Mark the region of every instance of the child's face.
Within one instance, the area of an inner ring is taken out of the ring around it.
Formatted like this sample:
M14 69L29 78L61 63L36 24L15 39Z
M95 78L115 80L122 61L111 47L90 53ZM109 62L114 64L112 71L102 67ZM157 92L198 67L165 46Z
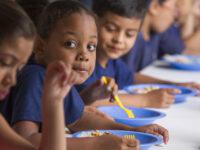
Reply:
M162 5L158 4L156 5L158 6L151 8L154 9L151 14L153 14L151 18L150 17L153 30L157 32L157 33L161 33L165 31L174 21L177 13L176 12L176 0L169 0L165 1Z
M193 7L193 11L194 15L198 18L196 19L200 19L200 0L195 0Z
M48 39L44 41L45 48L44 53L45 63L48 64L53 61L58 60L62 60L65 64L70 66L77 74L77 78L80 80L75 84L80 84L84 82L92 73L94 69L96 60L96 55L97 35L97 31L96 24L93 18L90 16L84 13L75 13L73 14L65 17L59 21L58 21L50 35Z
M122 17L110 12L108 12L102 17L98 19L98 33L99 38L98 45L98 51L99 51L104 54L104 56L110 59L117 59L125 54L131 49L135 42L137 35L139 29L141 24L141 20L136 18L130 18Z
M26 63L28 59L32 52L33 43L34 42L30 40L26 40L25 38L18 38L15 40L7 39L3 41L1 45L0 46L0 100L3 100L9 92L11 86L15 85L16 81L16 75L17 71L21 69Z
M176 4L177 6L178 17L182 17L187 16L190 11L192 7L192 1L194 0L177 0Z

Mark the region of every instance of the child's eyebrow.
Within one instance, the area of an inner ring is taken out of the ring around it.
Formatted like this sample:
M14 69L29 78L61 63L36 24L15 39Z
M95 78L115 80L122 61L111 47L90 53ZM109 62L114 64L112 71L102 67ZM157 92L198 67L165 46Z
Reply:
M81 34L76 32L68 31L67 31L62 34L66 35L67 33L67 35L80 36L81 36ZM91 34L90 39L94 38L97 39L97 35L92 35Z
M108 24L109 24L119 27L121 27L115 23L108 20L107 19L105 23ZM138 28L131 28L129 29L126 30L138 32Z
M80 36L80 34L75 32L69 31L67 31L63 33L64 35L67 34L71 35Z

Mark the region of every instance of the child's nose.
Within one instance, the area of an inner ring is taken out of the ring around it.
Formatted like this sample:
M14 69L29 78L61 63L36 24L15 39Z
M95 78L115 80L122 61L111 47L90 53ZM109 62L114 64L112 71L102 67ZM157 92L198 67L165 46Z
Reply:
M113 42L116 43L122 43L124 38L124 36L122 32L115 34L113 38Z
M82 54L78 54L76 60L81 61L89 61L89 59L86 54L80 53Z
M6 87L10 87L15 85L16 83L16 71L14 70L10 70L12 71L8 71L7 74L6 73L3 81L4 86Z

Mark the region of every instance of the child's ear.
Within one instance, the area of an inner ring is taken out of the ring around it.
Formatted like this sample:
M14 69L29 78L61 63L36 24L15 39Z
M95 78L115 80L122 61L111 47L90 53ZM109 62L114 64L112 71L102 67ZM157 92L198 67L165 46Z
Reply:
M39 61L43 60L44 56L44 52L46 48L46 46L44 45L46 45L44 40L38 35L37 35L34 46L34 53L36 61L38 61L39 59Z
M158 9L160 5L159 6L158 0L152 0L152 1L149 7L148 12L152 15L157 15L159 13L158 10Z

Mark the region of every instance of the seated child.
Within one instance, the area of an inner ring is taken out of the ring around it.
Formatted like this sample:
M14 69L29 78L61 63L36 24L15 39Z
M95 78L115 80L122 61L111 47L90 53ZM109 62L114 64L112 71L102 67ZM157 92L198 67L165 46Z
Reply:
M42 98L42 113L44 121L42 138L38 148L36 147L13 131L0 113L0 149L5 150L66 150L66 142L64 136L65 133L64 128L63 100L63 96L67 94L70 88L71 84L74 84L71 81L70 69L65 72L66 67L61 63L52 63L47 70L46 78L44 84L44 90ZM17 71L21 70L26 63L28 59L31 54L36 34L35 28L32 22L26 14L22 10L20 7L12 2L1 1L0 4L0 70L0 101L4 100L9 93L11 87L15 85L16 81L16 75ZM60 91L60 93L55 93L54 88ZM63 76L61 81L61 75Z
M200 54L200 45L199 47L200 37L200 0L177 0L177 12L178 10L177 21L178 26L180 29L180 35L184 41L184 42L186 46L186 51L184 51L184 53L193 54Z
M71 0L55 1L47 6L42 14L38 29L38 35L35 46L35 63L25 66L22 71L19 72L18 79L18 84L13 89L9 97L9 101L4 108L4 115L8 117L9 122L18 133L30 141L37 147L40 142L40 132L44 132L40 128L43 127L43 120L41 114L41 96L43 83L47 65L55 61L63 61L65 65L75 73L74 84L82 84L93 72L95 62L97 39L97 30L94 15L85 7L76 1ZM98 116L95 114L84 110L84 104L79 94L73 86L72 88L66 96L64 100L65 124L71 132L75 132L83 130L98 129L135 130L133 131L146 132L156 134L163 136L165 143L168 139L168 134L167 130L157 125L152 125L140 127L131 127L116 123L114 121ZM67 139L67 149L97 150L124 149L138 149L139 144L137 140L126 139L110 135L103 136L92 138L80 138L82 139L70 138ZM145 0L133 0L135 7L139 9L138 4L142 7L145 5ZM54 92L60 93L59 89ZM126 2L130 0L122 0Z
M177 29L174 25L169 28L168 27L172 24L176 16L175 14L176 10L176 4L174 0L151 0L141 31L141 34L139 34L135 45L130 51L123 59L128 65L130 69L134 72L140 71L148 65L165 54L171 54L180 53L184 50L184 46L181 41L179 37ZM173 84L194 88L200 91L200 85L196 83L176 83L162 80L144 75L138 72L134 74L136 84L145 83L154 83ZM174 46L173 42L175 42L176 46ZM166 32L165 30L168 28Z
M120 89L135 82L134 77L134 73L129 70L124 62L122 62L119 58L129 52L135 41L142 22L145 14L145 8L132 9L132 7L135 8L134 6L121 0L115 1L95 0L93 8L98 17L98 21L99 39L97 49L97 58L95 71L89 79L81 85L76 86L79 92L80 91L85 103L87 104L91 104L95 106L106 105L116 105L115 103L111 103L106 100L97 101L93 98L94 101L87 100L89 92L92 94L96 92L90 92L91 89L95 90L91 84L103 76L107 76L111 78L114 78L119 88ZM174 99L173 93L178 91L171 89L164 89L160 90L157 90L144 94L137 95L119 94L124 104L137 107L154 107L158 108L163 107L169 107L173 103ZM91 85L91 87L87 86Z

